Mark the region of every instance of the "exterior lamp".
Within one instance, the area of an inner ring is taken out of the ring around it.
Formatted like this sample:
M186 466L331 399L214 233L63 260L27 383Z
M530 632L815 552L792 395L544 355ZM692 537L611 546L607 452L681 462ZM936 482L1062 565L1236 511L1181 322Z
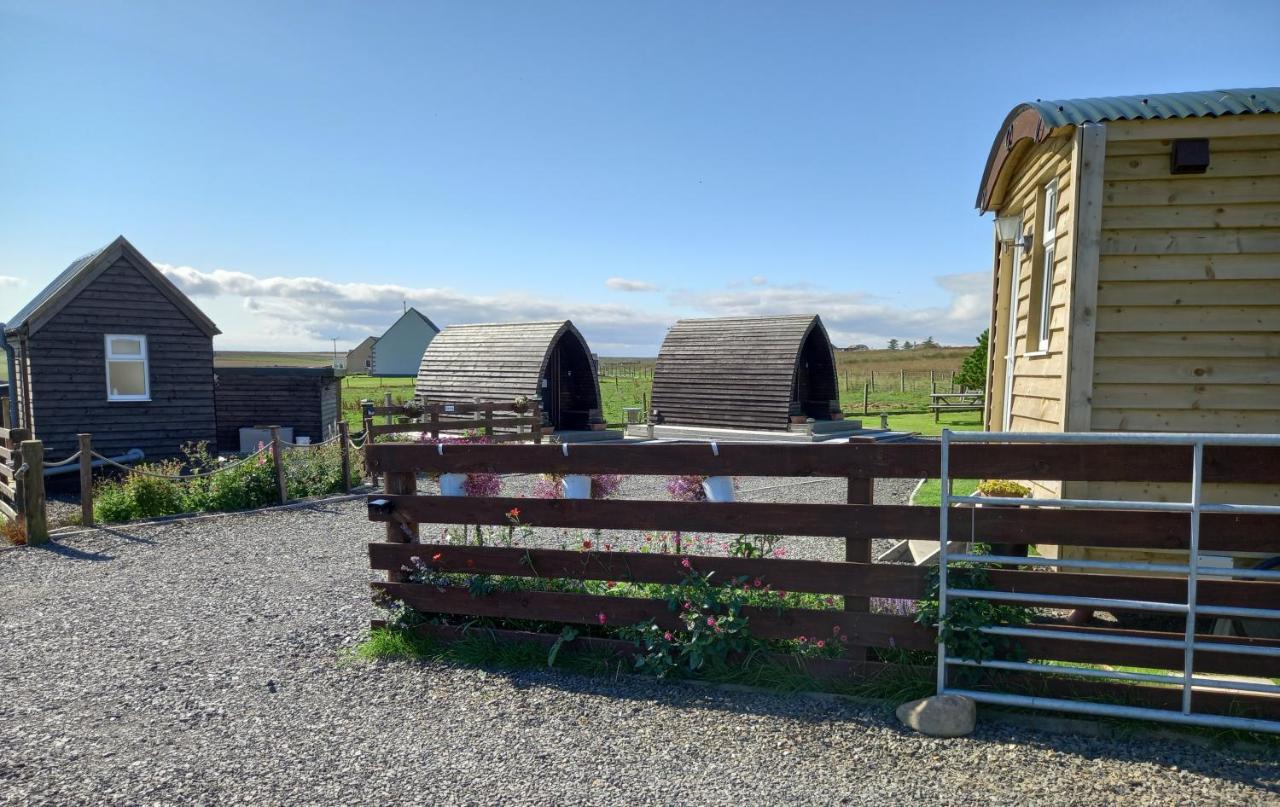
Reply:
M997 238L1000 244L1004 246L1016 246L1028 251L1032 245L1030 235L1021 232L1021 217L1013 215L1007 216L997 216L995 222Z

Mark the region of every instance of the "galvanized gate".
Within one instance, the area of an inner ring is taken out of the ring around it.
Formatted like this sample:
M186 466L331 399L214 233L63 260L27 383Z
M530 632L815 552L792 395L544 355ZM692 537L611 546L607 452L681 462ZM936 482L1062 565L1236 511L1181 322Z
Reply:
M950 656L939 636L937 680L937 693L961 695L986 703L1252 731L1280 733L1280 721L1193 712L1192 689L1201 686L1234 693L1280 694L1280 685L1230 679L1196 677L1193 667L1197 650L1280 657L1280 648L1209 641L1196 638L1195 623L1200 616L1280 620L1280 609L1208 606L1197 603L1197 582L1203 576L1259 580L1280 580L1280 570L1204 566L1200 553L1200 521L1203 513L1280 515L1280 506L1204 502L1202 496L1205 445L1280 446L1280 436L1211 434L952 432L946 429L941 434L939 580L939 615L945 620L949 599L982 598L1069 608L1119 609L1185 615L1185 635L1181 640L1140 637L1114 637L1055 629L993 625L982 628L983 633L1013 637L1069 638L1083 642L1113 642L1183 650L1184 660L1181 676L1004 660L978 661ZM1191 501L1185 502L1002 498L953 495L951 488L950 445L956 443L1154 444L1192 447ZM978 504L1046 508L1139 510L1187 513L1190 519L1188 563L1156 563L984 555L948 552L950 506L973 506ZM1186 603L992 591L949 587L948 565L957 562L1055 567L1186 576ZM979 666L985 668L1181 686L1181 711L949 687L948 672L952 666Z

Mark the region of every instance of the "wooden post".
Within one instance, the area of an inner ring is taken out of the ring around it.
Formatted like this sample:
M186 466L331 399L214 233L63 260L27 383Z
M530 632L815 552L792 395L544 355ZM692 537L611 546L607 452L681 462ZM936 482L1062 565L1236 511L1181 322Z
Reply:
M283 461L283 448L279 426L272 426L270 430L271 434L271 451L274 464L280 504L286 504L288 500L287 495L287 486Z
M930 387L932 393L936 393L936 386L935 371L931 369L929 372L930 376Z
M429 433L433 439L438 439L440 435L441 425L441 407L438 403L431 407L429 423Z
M389 408L392 406L392 392L384 392L384 407ZM389 412L386 416L386 424L390 425L394 422L393 417Z
M417 478L414 472L384 470L384 482L385 492L389 495L415 495L417 491ZM401 520L398 515L393 513L393 517L386 524L386 541L392 543L419 543L419 527L417 523ZM387 571L387 579L391 582L399 582L406 578L403 570L396 569Z
M900 369L900 393L906 391L906 373L905 369Z
M863 416L869 414L869 385L864 382L863 399Z
M531 427L532 436L534 444L540 445L542 441L542 416L539 402L535 401L532 404L532 413L533 423Z
M350 429L349 423L343 418L338 425L340 447L342 482L342 489L344 493L349 493L351 489Z
M874 490L874 479L870 478L852 476L847 478L847 490L846 503L868 505L873 504ZM868 564L872 562L871 540L866 538L845 538L845 562ZM870 598L865 596L844 596L844 610L850 612L868 613L870 608ZM866 647L851 645L847 651L847 656L853 661L866 661Z
M9 422L9 398L6 396L0 396L0 428L10 428L11 424Z
M78 436L80 457L79 461L80 479L80 490L82 517L82 526L90 527L94 525L93 488L92 475L92 449L91 434L81 432Z
M23 460L21 454L21 443L29 439L31 434L27 429L10 429L8 446L13 452L11 467L16 469L22 465ZM13 482L14 492L13 506L20 520L26 504L24 475L15 475Z
M28 467L24 474L23 511L27 544L32 546L45 544L49 540L45 508L45 493L43 469L43 446L40 440L23 440L20 448L22 463Z
M494 417L493 413L494 409L494 403L490 402L483 405L484 421L484 434L491 438L494 434L494 428L493 423Z

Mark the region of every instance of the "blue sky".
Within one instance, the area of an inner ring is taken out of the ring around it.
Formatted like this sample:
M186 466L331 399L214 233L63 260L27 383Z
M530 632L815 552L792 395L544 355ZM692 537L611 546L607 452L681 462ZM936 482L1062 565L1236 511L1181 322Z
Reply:
M218 348L326 348L334 335L345 345L391 324L406 298L438 323L572 316L601 354L652 354L671 320L684 316L806 311L822 313L836 341L880 344L891 337L967 343L986 323L991 234L972 206L985 156L1003 116L1021 100L1268 85L1280 74L1280 2L1252 3L1121 2L1052 4L676 3L0 2L0 317L10 315L70 260L122 233L177 280L222 327Z

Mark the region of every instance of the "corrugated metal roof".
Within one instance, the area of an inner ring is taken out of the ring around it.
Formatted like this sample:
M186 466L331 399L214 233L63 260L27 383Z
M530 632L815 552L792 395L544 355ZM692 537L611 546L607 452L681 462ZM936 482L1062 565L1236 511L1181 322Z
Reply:
M1117 120L1163 119L1280 112L1280 88L1263 88L1215 90L1048 101L1038 100L1033 103L1023 104L1018 108L1034 108L1050 128L1071 124L1093 123Z
M76 259L25 306L11 318L6 327L16 329L25 324L38 309L65 287L90 263L112 244L108 244Z

